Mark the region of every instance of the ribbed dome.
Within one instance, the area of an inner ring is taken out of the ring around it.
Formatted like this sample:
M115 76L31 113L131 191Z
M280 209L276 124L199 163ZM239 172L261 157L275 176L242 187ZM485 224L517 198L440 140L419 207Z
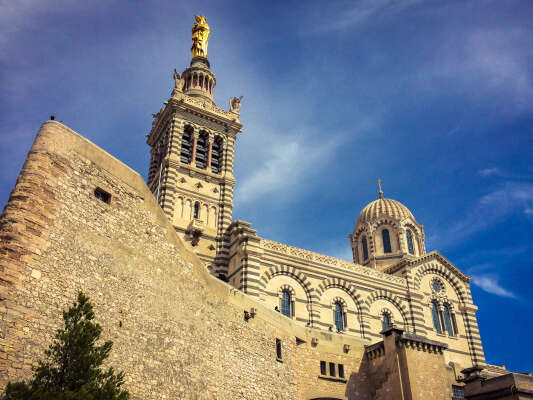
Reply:
M401 220L407 217L414 218L409 209L399 202L395 200L384 198L380 198L368 204L361 212L357 220L356 228L372 219L382 216L386 216Z

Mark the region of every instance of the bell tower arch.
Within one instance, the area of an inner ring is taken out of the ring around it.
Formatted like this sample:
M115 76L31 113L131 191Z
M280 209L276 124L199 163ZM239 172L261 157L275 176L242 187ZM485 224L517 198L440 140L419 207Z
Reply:
M233 174L234 152L236 139L242 128L239 118L241 98L230 98L230 111L218 108L213 99L216 80L207 57L207 41L211 32L205 17L196 16L196 22L193 28L192 58L189 67L180 74L174 69L174 88L169 99L154 117L151 130L147 136L147 143L150 147L151 157L147 181L149 187L180 236L207 264L213 274L224 278L227 264L228 247L225 243L226 231L232 220L233 192L236 181Z

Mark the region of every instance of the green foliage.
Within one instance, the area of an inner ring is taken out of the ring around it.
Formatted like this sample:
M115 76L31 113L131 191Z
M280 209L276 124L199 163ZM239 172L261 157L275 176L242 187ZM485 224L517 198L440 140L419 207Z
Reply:
M100 368L104 360L108 357L112 347L112 342L108 341L100 346L95 345L101 335L102 329L98 323L92 322L94 318L93 308L88 298L80 292L76 303L67 311L63 312L64 328L57 331L54 341L45 353L46 357L45 361L40 361L30 382L7 383L4 400L129 400L129 393L121 388L124 382L124 376L122 372L116 374L112 367L104 371Z

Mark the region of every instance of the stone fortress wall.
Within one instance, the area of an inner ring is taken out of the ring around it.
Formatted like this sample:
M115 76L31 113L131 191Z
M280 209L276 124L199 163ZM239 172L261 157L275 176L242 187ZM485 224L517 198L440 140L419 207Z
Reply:
M135 399L310 399L318 398L399 399L412 392L408 379L424 379L432 384L408 398L449 399L454 372L444 361L445 345L391 329L381 344L365 349L366 340L304 327L266 307L250 296L213 277L197 256L186 248L140 176L125 165L60 123L48 120L42 126L0 220L0 384L28 377L61 323L61 312L73 302L78 291L83 290L92 300L98 320L104 327L103 337L114 341L109 363L126 372L127 387ZM96 188L112 195L109 204L94 196ZM321 362L335 374L322 374ZM339 376L340 365L344 366L344 378ZM412 357L421 358L407 368Z

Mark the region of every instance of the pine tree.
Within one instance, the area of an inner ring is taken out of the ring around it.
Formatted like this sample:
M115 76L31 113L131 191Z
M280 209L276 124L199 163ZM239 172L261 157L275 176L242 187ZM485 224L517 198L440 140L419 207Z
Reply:
M63 312L64 328L57 331L55 338L49 349L45 351L45 361L41 360L34 371L34 375L30 382L7 383L4 400L129 400L129 393L121 388L124 382L124 374L120 372L116 374L112 367L104 371L101 367L104 360L108 357L112 347L112 341L107 341L98 347L96 343L100 337L102 329L98 323L92 322L94 318L93 308L88 298L80 291L76 303L67 311Z

